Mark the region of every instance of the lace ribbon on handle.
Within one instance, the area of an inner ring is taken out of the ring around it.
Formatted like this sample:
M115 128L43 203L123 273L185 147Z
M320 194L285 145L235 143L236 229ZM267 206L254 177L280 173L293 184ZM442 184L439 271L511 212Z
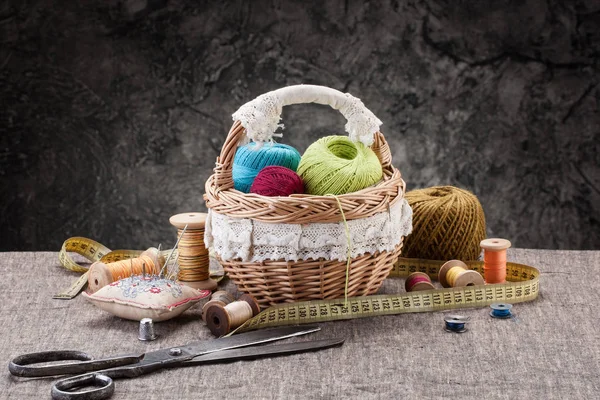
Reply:
M240 107L232 116L234 121L239 121L246 130L247 137L251 140L260 144L266 142L271 141L274 136L282 136L275 133L278 128L283 128L283 124L280 123L282 107L287 105L307 103L316 103L330 106L339 111L347 120L345 127L351 140L370 146L374 141L374 134L379 131L382 122L368 109L364 105L360 99L327 87L314 85L297 85L286 87L266 93Z

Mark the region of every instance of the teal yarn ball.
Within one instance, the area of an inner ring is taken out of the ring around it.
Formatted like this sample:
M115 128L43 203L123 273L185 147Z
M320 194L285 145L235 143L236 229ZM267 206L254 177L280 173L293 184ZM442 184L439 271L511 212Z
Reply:
M327 136L311 144L302 157L297 172L304 180L306 192L313 195L339 195L354 192L375 184L382 179L383 172L381 164L376 154L370 148L359 142L354 142L345 136Z
M254 180L258 174L264 167L271 166L281 166L296 171L300 161L301 155L296 149L288 145L276 143L267 143L260 147L253 142L238 148L234 157L232 171L232 175L235 189L248 194Z

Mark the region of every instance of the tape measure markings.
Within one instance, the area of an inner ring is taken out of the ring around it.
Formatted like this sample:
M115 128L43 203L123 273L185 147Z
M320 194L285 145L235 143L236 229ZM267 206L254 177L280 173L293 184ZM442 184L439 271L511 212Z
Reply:
M507 278L509 282L502 284L471 286L386 295L378 295L349 298L347 304L341 299L320 300L280 304L270 307L248 321L234 332L242 332L261 328L369 317L383 315L392 315L405 313L439 311L487 306L496 302L516 303L534 300L539 292L539 271L531 266L508 262L507 267ZM435 279L443 261L424 260L400 258L389 276L404 277L415 271L426 273ZM466 264L472 269L483 272L483 262L473 261Z
M70 287L53 296L56 299L71 299L77 296L83 289L87 283L88 273L89 268L81 265L75 262L69 253L77 253L93 263L97 261L101 261L105 263L109 263L138 257L144 250L118 250L112 251L102 244L91 239L83 237L73 237L66 240L63 244L59 253L59 260L62 266L72 271L83 273ZM218 282L223 279L222 275L211 275L211 278ZM167 256L171 251L171 249L161 251L162 256ZM172 262L174 262L177 254L177 249L172 258Z

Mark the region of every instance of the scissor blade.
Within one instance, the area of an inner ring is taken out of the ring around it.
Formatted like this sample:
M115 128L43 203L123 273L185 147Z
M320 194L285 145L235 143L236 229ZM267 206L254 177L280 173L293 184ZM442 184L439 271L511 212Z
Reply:
M200 356L185 362L181 366L194 366L222 362L226 362L248 360L264 357L272 357L299 353L307 351L312 351L324 349L344 344L345 338L337 338L335 339L330 339L310 341L306 341L293 343L252 347L246 347L219 351Z
M289 327L284 327L265 330L260 330L244 333L209 341L192 343L181 348L191 354L196 356L231 349L265 343L319 331L321 327L313 326L293 326Z

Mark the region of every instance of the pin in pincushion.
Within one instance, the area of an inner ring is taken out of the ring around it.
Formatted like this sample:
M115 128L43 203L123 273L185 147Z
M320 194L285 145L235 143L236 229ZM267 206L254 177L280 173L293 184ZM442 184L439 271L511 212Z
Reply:
M255 143L250 143L238 148L234 157L232 169L232 176L235 189L248 194L255 178L262 169L268 166L280 166L296 171L301 157L299 152L292 147L284 144L276 143L268 143L258 147Z
M249 192L266 196L288 196L292 194L300 194L304 192L304 183L298 174L288 168L276 166L270 166L262 169L255 178Z
M360 142L354 142L345 136L329 136L320 139L309 146L302 157L297 172L304 181L306 192L313 195L339 195L358 191L379 182L382 178L382 166L376 154L371 149Z

